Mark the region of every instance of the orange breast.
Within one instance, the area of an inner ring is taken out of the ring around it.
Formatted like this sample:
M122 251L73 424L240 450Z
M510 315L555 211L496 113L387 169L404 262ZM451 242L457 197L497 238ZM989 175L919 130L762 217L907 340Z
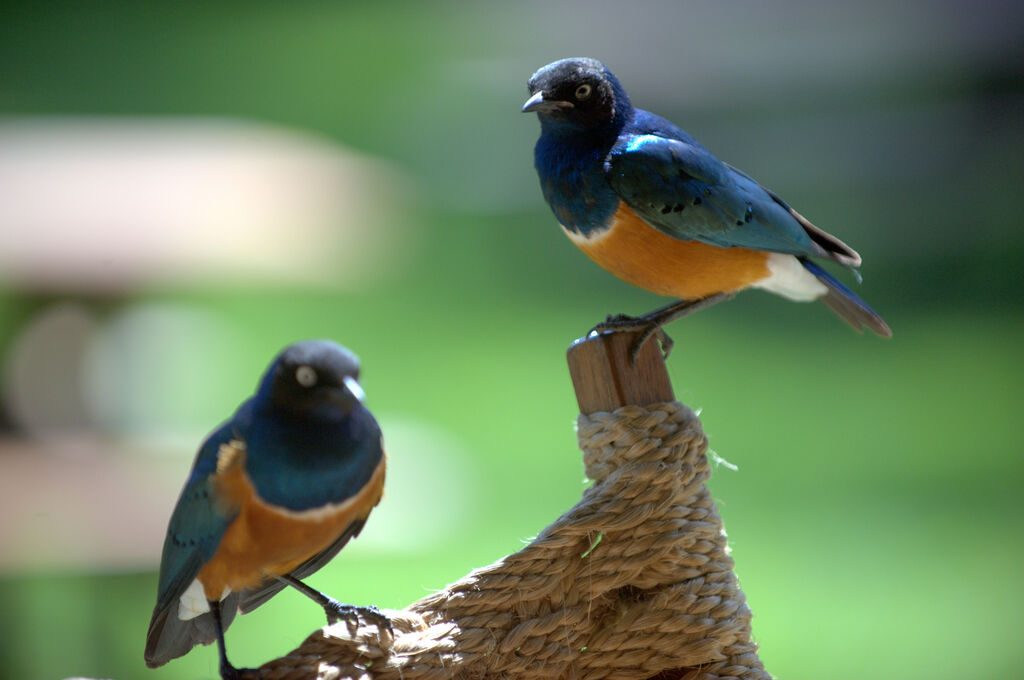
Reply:
M303 512L295 512L267 504L256 493L244 469L245 447L224 445L215 482L220 497L239 510L239 514L226 531L215 555L202 569L198 576L209 599L219 599L225 588L236 591L258 585L272 575L289 573L302 562L325 549L356 520L365 520L381 498L385 473L385 458L381 459L368 484L355 496L339 504Z
M702 298L716 293L738 291L770 275L766 252L738 247L722 248L695 241L684 241L672 238L644 222L625 203L621 203L612 220L611 228L589 239L567 232L576 245L598 264L625 281L658 294L686 299Z

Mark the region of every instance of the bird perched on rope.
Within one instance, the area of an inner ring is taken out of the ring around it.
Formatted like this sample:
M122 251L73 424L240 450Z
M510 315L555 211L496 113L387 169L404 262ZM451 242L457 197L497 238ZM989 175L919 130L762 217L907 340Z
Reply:
M386 463L379 426L363 402L358 359L348 350L328 340L299 341L281 351L264 374L255 394L203 442L170 520L162 554L157 601L146 638L145 661L152 668L187 653L196 644L218 643L221 676L226 680L239 677L239 671L227 661L223 634L237 612L248 613L290 584L323 607L329 622L361 614L383 628L391 628L387 619L374 608L345 606L301 582L332 559L350 539L358 535L382 494Z
M601 62L586 57L556 61L538 70L528 81L529 96L521 111L538 113L542 131L535 148L535 162L543 194L568 237L593 260L628 283L681 300L639 317L613 316L594 330L642 330L633 352L654 333L660 333L666 352L672 344L660 327L676 318L723 300L748 287L761 288L799 302L819 299L858 331L866 327L884 337L892 334L884 320L853 292L809 258L829 260L853 269L861 264L861 256L838 239L816 227L777 196L744 173L718 160L683 129L649 112L633 107L620 82Z

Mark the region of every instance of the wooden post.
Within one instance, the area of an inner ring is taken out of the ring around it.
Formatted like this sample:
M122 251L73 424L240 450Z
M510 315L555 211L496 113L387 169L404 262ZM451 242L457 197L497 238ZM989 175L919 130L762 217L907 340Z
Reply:
M601 411L610 411L626 405L645 405L675 400L661 348L656 338L650 338L641 348L634 363L630 359L630 350L637 337L636 332L606 332L601 334L592 333L573 342L567 352L569 369L581 413L585 415Z

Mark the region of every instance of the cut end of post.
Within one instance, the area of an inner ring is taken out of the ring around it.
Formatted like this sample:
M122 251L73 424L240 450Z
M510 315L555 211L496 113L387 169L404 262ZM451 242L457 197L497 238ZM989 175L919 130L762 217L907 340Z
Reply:
M581 413L586 415L602 411L610 411L626 405L645 405L675 400L663 355L656 338L650 338L640 349L634 363L630 358L630 351L638 336L638 332L606 332L590 334L573 342L567 353L569 368Z

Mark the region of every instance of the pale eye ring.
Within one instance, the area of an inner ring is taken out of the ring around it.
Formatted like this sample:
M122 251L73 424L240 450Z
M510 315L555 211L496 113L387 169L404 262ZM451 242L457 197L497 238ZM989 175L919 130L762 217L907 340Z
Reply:
M317 381L317 373L313 368L307 365L302 365L297 368L295 376L296 381L302 386L308 388L314 386Z
M592 89L591 85L587 84L581 84L575 91L575 96L577 100L585 100L591 95Z

